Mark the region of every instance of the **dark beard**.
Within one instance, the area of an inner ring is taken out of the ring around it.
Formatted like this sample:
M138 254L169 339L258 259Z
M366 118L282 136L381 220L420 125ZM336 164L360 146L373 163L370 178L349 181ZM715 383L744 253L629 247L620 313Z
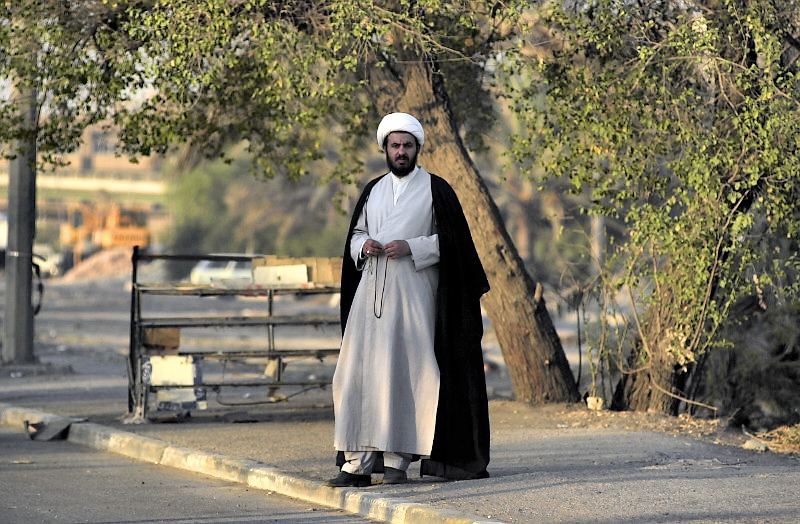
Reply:
M394 161L390 158L389 153L386 153L386 159L387 165L390 171L396 176L401 178L406 176L412 172L416 168L417 158L417 154L413 158L409 158L407 164L403 166L396 165Z

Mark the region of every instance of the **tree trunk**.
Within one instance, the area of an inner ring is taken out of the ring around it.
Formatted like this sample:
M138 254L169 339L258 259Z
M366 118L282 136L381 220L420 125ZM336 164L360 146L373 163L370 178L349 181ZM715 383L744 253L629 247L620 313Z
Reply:
M402 111L415 115L424 126L426 138L419 161L427 170L448 180L458 194L492 289L482 300L496 334L511 378L515 400L527 402L570 402L579 400L578 389L560 341L544 303L541 286L532 280L508 235L498 209L462 141L452 114L441 76L433 70L434 64L414 55L400 65L369 68L370 94L380 114Z
M675 363L671 361L666 348L657 348L654 353L655 356L648 359L646 364L642 365L643 360L641 346L637 346L629 357L628 366L632 371L625 374L617 385L612 402L611 408L615 410L628 410L676 415L680 404L679 399L675 396L679 391L679 382L680 376L675 369Z

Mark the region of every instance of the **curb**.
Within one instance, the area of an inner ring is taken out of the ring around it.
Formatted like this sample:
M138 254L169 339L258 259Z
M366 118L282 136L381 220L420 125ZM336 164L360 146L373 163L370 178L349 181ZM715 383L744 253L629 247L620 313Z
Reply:
M329 487L320 482L289 475L268 464L252 459L235 459L220 454L201 451L175 446L157 438L144 436L70 418L75 421L69 425L66 440L72 443L125 456L135 460L168 466L246 485L250 487L275 493L345 511L375 520L403 524L503 524L498 519L489 520L455 511L442 509L381 494L355 489ZM0 424L25 429L25 422L51 424L68 418L35 410L0 403Z

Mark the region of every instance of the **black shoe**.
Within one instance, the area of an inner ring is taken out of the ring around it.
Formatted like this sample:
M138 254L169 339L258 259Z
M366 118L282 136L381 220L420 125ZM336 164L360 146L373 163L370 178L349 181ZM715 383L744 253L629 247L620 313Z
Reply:
M383 479L382 484L402 484L408 482L407 474L406 471L401 470L394 468L388 467L384 467L384 475Z
M325 485L332 487L366 487L371 485L371 475L360 475L352 474L342 471L341 471L338 476L327 481Z

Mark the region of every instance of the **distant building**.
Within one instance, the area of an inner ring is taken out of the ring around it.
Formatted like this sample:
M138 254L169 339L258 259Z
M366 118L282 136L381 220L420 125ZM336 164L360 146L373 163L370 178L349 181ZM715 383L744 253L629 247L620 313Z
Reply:
M165 190L161 170L163 158L143 157L134 162L127 158L116 154L117 141L113 131L97 126L88 129L84 132L83 141L78 150L63 157L67 165L56 169L37 173L37 188L41 190L74 191L102 191L110 193L161 195ZM7 193L8 179L8 162L0 159L0 188L4 200Z

